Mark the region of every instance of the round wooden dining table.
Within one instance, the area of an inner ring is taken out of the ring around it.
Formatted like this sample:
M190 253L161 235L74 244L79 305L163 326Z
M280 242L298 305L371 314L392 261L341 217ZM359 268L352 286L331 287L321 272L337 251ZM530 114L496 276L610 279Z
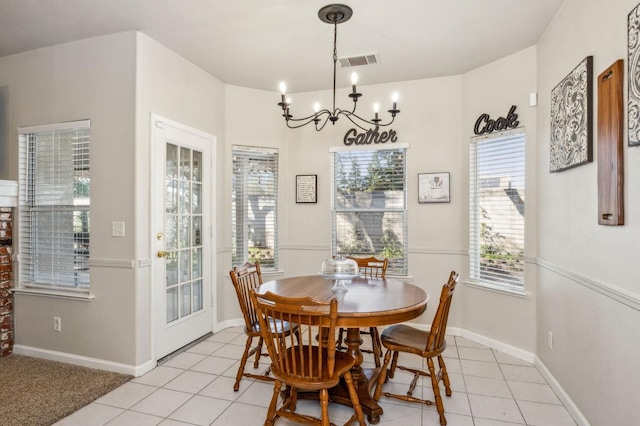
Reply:
M396 324L416 318L426 311L428 299L427 293L417 286L393 279L354 278L347 286L348 291L331 291L335 281L317 275L286 278L265 282L257 288L256 294L264 294L268 292L287 297L304 297L308 296L320 301L328 301L335 297L338 301L338 313L337 326L347 328L347 336L345 340L349 353L355 358L355 364L351 371L361 405L371 424L378 424L383 410L372 398L374 386L380 369L362 367L363 357L360 347L362 343L360 328ZM347 405L352 405L347 388L342 383L330 392L331 401Z

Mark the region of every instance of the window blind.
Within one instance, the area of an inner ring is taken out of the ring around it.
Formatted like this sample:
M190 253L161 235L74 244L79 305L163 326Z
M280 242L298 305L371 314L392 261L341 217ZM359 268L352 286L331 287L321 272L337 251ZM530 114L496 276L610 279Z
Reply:
M524 283L525 179L525 135L521 133L513 133L487 138L477 138L471 140L470 155L470 267L472 281L510 287L522 288Z
M232 165L233 169L232 180L232 262L234 266L240 265L248 261L252 262L259 261L263 269L278 269L278 237L277 233L278 199L278 151L274 149L235 146L232 151Z
M90 282L89 271L90 243L90 153L89 120L20 129L20 204L19 219L20 280L22 285L35 287L73 289L88 291Z
M332 208L333 212L332 249L334 255L367 256L385 257L389 259L388 273L407 275L407 223L406 200L406 148L359 151L354 150L333 152L332 171Z

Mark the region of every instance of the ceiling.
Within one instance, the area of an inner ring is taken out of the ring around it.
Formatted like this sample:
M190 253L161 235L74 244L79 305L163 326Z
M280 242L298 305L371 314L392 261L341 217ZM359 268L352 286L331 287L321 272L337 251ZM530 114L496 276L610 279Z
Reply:
M279 82L285 80L291 93L330 89L332 84L333 26L320 21L317 10L332 2L328 0L41 0L0 0L0 57L81 39L137 29L228 84L277 92ZM461 74L536 44L565 0L342 0L353 9L353 18L338 26L338 57L375 53L379 54L380 64L338 69L338 87L348 86L352 70L358 71L360 84L365 85Z

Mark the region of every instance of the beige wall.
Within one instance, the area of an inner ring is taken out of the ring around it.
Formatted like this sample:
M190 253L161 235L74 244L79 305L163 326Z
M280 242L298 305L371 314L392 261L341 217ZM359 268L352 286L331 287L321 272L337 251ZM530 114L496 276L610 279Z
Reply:
M136 365L140 365L152 359L154 351L154 339L155 327L154 320L157 316L152 303L154 293L152 283L154 278L151 267L153 263L152 243L158 230L151 228L154 211L150 205L152 182L152 162L151 115L156 114L164 118L209 134L216 138L214 171L212 175L212 187L224 181L223 149L225 126L225 86L217 79L155 41L144 34L136 33L136 121L135 182L136 192L134 241L136 254L136 277L135 281L136 295L134 305L136 316L136 338L133 343L136 347ZM222 243L218 229L224 228L215 220L220 217L225 203L219 191L215 191L212 224L217 245ZM217 253L213 252L211 259L205 259L211 266L214 277L218 274L217 265ZM218 314L214 308L213 319Z
M640 147L628 147L626 136L624 142L625 192L625 225L616 227L597 225L597 120L594 120L594 162L558 173L549 174L550 92L585 56L594 55L594 114L597 119L597 76L617 59L624 59L627 67L627 14L638 4L637 0L567 0L538 45L538 88L540 99L538 110L539 147L537 171L538 195L538 255L539 269L537 313L537 354L592 425L633 424L640 416L640 406L636 403L640 392L640 364L637 360L640 349L640 285L637 255L640 237ZM547 330L554 333L554 348L546 346Z
M487 113L493 118L505 117L511 106L515 104L520 129L524 131L526 139L525 224L525 288L527 298L466 286L462 287L462 327L466 330L516 347L533 354L536 350L535 333L536 273L535 263L536 249L536 154L538 145L536 130L537 108L530 106L529 95L536 92L536 48L532 47L463 75L463 100L461 134L461 156L463 175L464 202L461 208L463 218L462 225L465 236L464 247L468 247L469 175L469 144L474 135L474 125L480 114ZM464 280L469 278L468 261L464 266Z
M372 104L379 101L381 112L390 109L392 92L397 91L400 97L398 107L401 111L391 128L397 132L398 142L410 145L407 152L409 252L409 279L432 294L437 294L441 285L445 282L451 269L460 270L466 261L466 235L461 228L464 200L462 181L460 136L461 76L359 87L364 95L358 102L358 112L366 118L373 118ZM278 109L279 94L270 92L267 97L260 95L260 113L276 119L277 131L283 132L287 146L281 158L281 193L280 226L281 268L285 276L313 274L318 272L323 261L331 256L331 164L330 147L344 147L343 140L345 133L355 126L343 117L334 125L328 124L322 132L317 132L310 126L293 130L287 129ZM451 173L451 204L417 204L417 173L446 171ZM318 202L314 204L295 204L295 176L300 174L318 174ZM314 102L319 102L325 107L331 105L331 91L292 94L292 113L299 117L312 113ZM351 107L347 89L337 90L336 106L347 109ZM429 324L435 311L436 303L431 303L426 314L415 322ZM460 309L454 309L451 322L459 327ZM349 73L345 71L337 78L349 82ZM380 117L388 116L385 111Z
M134 299L134 271L129 260L133 258L133 248L128 239L112 239L111 222L115 220L133 221L134 203L134 188L131 184L134 170L134 142L135 40L134 33L125 33L60 45L0 59L0 87L5 87L8 94L8 134L10 143L4 146L3 157L9 152L9 171L1 173L9 179L18 180L18 127L85 119L91 119L92 204L91 208L92 244L92 289L95 299L90 302L19 294L15 296L15 344L24 348L71 354L75 357L104 360L115 366L135 364L133 349L135 308L128 302ZM62 317L62 332L53 332L52 316Z

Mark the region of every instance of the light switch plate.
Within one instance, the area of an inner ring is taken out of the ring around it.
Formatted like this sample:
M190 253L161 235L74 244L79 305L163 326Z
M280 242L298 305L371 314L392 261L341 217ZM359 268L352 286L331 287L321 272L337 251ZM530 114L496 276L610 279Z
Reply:
M116 221L112 222L112 236L115 237L124 237L125 235L125 222L121 221Z

